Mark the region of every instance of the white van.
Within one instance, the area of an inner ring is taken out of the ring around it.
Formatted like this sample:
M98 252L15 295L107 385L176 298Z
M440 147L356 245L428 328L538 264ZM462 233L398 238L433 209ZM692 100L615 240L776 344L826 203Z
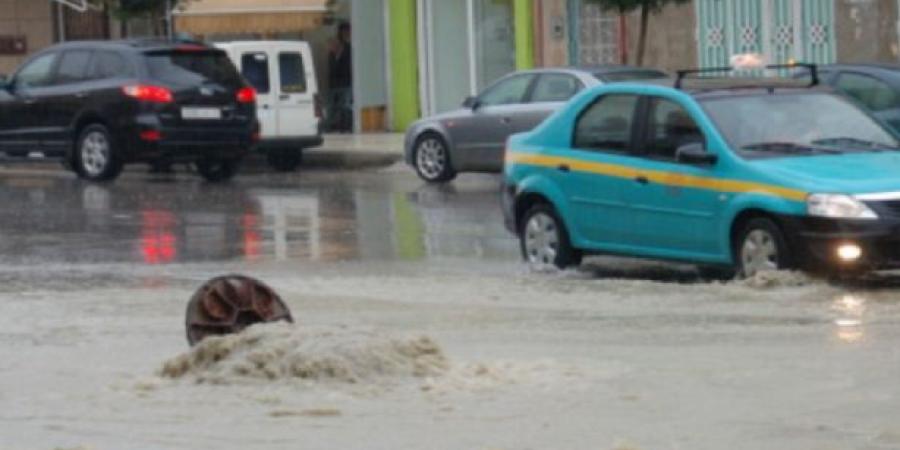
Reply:
M303 149L322 145L323 141L320 128L321 109L318 103L318 88L312 55L308 43L300 41L237 41L214 44L226 52L244 77L256 89L258 117L261 125L261 139L258 149L266 153L269 164L278 170L291 171L297 168L302 161Z

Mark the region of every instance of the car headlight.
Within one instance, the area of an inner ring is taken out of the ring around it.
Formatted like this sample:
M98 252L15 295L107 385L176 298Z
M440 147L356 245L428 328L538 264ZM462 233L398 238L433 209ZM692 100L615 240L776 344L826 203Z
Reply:
M831 218L852 219L878 219L878 215L862 202L850 196L841 194L811 194L807 200L807 211L809 215L814 216Z

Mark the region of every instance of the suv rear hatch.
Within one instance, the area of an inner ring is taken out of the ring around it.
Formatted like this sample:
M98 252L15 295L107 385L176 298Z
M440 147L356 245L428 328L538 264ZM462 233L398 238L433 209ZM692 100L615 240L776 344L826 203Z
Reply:
M244 82L225 53L220 50L203 47L192 47L149 51L144 53L149 75L153 83L171 90L174 102L161 105L160 116L164 126L199 128L213 127L226 125L245 124L254 119L255 107L252 101L239 102L238 97L239 91L246 87Z

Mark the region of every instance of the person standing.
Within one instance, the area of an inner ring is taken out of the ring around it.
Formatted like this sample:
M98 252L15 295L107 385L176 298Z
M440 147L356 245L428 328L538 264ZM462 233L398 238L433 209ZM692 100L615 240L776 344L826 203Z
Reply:
M349 23L343 22L338 26L336 38L329 44L329 95L326 130L340 132L351 132L353 127L352 112L353 97L352 86L352 62L351 27Z

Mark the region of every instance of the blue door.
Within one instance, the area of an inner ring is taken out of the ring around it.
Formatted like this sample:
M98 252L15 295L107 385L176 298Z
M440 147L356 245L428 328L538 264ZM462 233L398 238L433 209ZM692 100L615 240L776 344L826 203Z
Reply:
M621 176L621 168L626 167L634 159L630 154L633 148L633 125L639 99L636 95L611 94L602 97L585 109L576 124L571 148L555 152L553 156L559 157L559 162L552 176L563 191L571 208L566 217L573 238L584 240L575 245L593 248L611 249L627 240L632 228L627 206L620 197L623 185L629 181Z
M641 161L635 165L639 169L640 175L623 189L622 197L632 210L635 231L629 244L643 248L641 252L665 257L686 258L712 261L728 252L720 247L718 223L721 194L711 189L691 187L709 180L715 176L715 166L697 166L676 162L676 151L681 147L693 144L705 145L706 140L703 133L687 110L674 100L658 97L647 97L641 110L647 115L640 136Z

